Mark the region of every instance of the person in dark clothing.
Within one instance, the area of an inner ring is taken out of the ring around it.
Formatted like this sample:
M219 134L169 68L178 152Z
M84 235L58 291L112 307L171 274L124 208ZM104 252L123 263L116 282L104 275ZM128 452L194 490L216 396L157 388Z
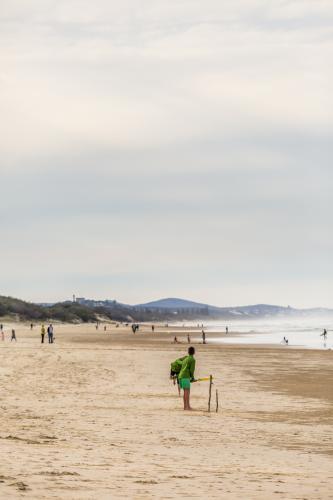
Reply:
M51 323L48 327L47 331L48 335L48 341L49 343L53 343L54 338L53 337L54 332L53 330L53 326Z
M14 329L12 329L11 332L11 341L15 340L15 342L17 342L16 333Z

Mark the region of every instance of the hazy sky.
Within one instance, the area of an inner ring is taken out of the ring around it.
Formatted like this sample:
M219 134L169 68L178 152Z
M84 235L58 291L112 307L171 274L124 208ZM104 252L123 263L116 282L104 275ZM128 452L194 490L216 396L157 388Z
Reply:
M131 304L165 296L178 296L225 306L263 302L299 306L333 306L333 170L332 166L333 150L333 0L121 0L0 0L0 144L1 228L0 293L44 302L71 297L72 293L85 297L112 298Z

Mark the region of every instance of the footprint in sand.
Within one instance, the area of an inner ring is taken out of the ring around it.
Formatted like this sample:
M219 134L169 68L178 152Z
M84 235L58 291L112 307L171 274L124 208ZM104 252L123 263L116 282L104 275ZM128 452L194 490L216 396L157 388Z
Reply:
M13 481L15 478L8 476L0 475L0 483L5 483L7 481Z
M160 484L157 481L153 480L139 480L135 481L135 483L142 484L152 484L150 485L156 484Z
M170 477L173 479L191 479L191 477L190 476L182 475L174 475Z
M16 482L9 485L11 486L13 486L17 487L17 489L21 491L25 491L29 489L27 484L21 481Z
M59 471L61 472L54 471L51 471L47 472L42 472L38 473L38 475L53 476L80 476L80 474L76 472L66 471Z

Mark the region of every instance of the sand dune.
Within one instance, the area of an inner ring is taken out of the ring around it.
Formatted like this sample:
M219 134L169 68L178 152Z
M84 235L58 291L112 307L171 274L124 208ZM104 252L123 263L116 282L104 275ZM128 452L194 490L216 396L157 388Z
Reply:
M169 363L185 351L187 344L172 345L173 329L159 328L155 334L144 328L134 336L127 328L109 327L106 333L91 326L56 325L56 343L41 345L38 330L31 332L23 325L16 325L18 341L16 345L7 341L0 344L0 379L1 389L0 438L1 452L0 475L0 498L61 499L163 498L294 499L333 499L333 445L332 440L333 404L333 353L329 351L291 350L257 347L197 345L197 376L214 375L220 398L220 413L207 413L207 382L193 385L192 402L196 412L184 413L177 392L168 379ZM180 329L177 334L181 340L186 337Z

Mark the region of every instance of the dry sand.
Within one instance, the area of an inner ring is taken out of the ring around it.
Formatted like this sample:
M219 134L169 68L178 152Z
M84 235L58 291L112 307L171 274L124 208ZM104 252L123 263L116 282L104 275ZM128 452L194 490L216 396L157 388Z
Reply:
M192 385L192 404L196 411L184 413L176 390L168 379L170 362L185 352L187 344L172 345L173 331L161 328L153 335L143 328L135 336L125 327L96 331L92 325L80 326L56 325L56 343L41 345L39 331L30 332L25 325L16 325L18 341L16 345L7 340L0 344L0 379L1 389L0 440L1 451L0 474L0 498L59 499L166 498L285 499L333 499L333 452L332 433L333 411L333 351L319 351L236 346L197 345L197 376L214 375L220 398L220 413L207 413L207 382ZM185 339L185 331L177 330L178 338Z

